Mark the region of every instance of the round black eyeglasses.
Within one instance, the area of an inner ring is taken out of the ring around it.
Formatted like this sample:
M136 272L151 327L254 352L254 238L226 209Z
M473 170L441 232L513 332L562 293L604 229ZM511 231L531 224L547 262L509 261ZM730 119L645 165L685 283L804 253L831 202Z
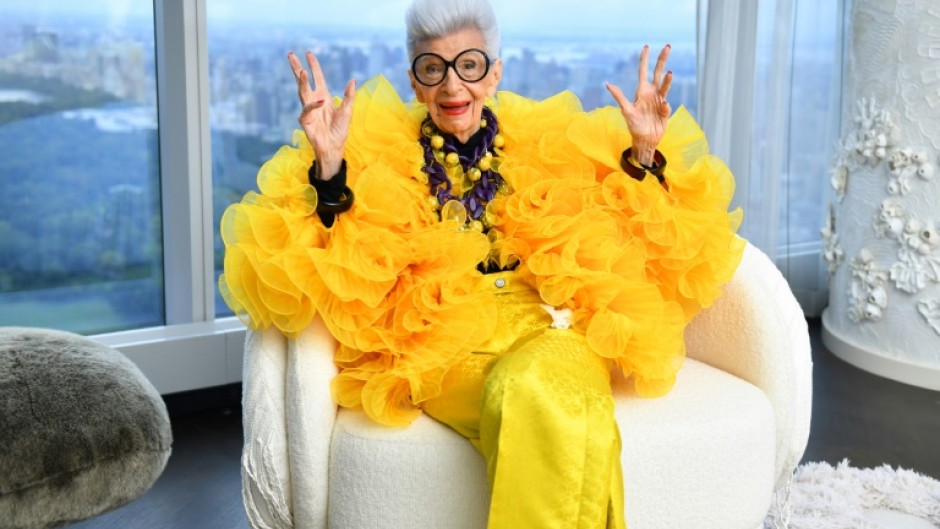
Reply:
M424 53L417 56L412 63L412 72L416 80L421 84L427 86L436 86L444 81L448 67L452 68L457 76L463 81L472 83L482 80L488 73L491 63L490 59L485 52L479 49L471 48L461 52L452 61L448 61L436 53Z

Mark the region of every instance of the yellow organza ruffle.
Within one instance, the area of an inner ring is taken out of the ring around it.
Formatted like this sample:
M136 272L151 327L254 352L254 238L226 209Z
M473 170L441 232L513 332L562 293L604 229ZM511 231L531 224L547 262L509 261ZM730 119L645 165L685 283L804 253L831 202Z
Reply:
M230 307L251 329L273 326L294 337L319 314L341 346L335 360L341 370L332 387L335 400L343 406L360 407L378 423L401 425L413 420L421 403L439 393L444 374L487 340L497 324L491 298L478 285L477 263L491 258L503 264L520 261L519 274L550 305L574 309L576 327L596 354L610 360L635 381L638 393L652 397L669 391L684 357L683 330L689 319L720 296L720 285L732 277L745 243L735 235L741 212L728 213L734 179L721 161L707 154L705 136L684 108L672 117L659 148L668 160L667 190L651 177L639 182L621 171L618 158L631 141L619 110L611 107L584 114L576 97L566 92L539 102L501 91L493 104L506 145L498 151L499 171L513 189L512 195L494 200L488 209L496 220L489 237L440 221L424 200L428 193L418 130L427 110L422 104L404 104L387 81L379 77L365 85L357 95L346 152L348 183L357 196L354 207L326 229L315 214L317 196L306 177L314 154L303 133L295 133L293 147L284 147L259 171L258 190L226 210L221 225L227 254L219 288Z
M501 236L497 244L502 262L519 260L527 264L532 284L548 304L573 308L576 329L584 333L594 353L614 361L626 376L632 376L639 395L658 396L669 391L684 357L683 329L693 316L720 296L720 285L729 280L737 266L745 243L734 234L740 222L740 212L727 213L734 187L731 174L718 159L708 155L703 132L683 107L672 116L659 147L668 161L666 190L653 177L638 181L625 174L619 166L620 154L631 142L620 109L605 108L584 114L573 96L566 93L537 103L511 94L500 94L497 113L507 138L506 156L500 169L516 192L493 207L499 212L497 226ZM518 114L525 120L509 119Z
M222 219L222 234L226 248L225 271L219 282L222 295L234 312L252 329L275 326L289 336L296 336L319 314L341 346L335 360L342 370L332 385L335 400L346 407L362 407L373 419L386 424L405 425L413 418L421 401L437 393L444 373L489 336L495 326L489 299L474 288L481 276L476 268L490 250L486 237L437 220L436 214L425 205L426 187L411 176L420 175L421 149L415 140L422 114L402 103L389 84L378 80L364 87L358 96L347 151L348 182L357 196L355 208L341 215L332 228L325 228L315 214L317 195L306 179L314 154L302 132L294 135L294 147L284 147L259 171L258 184L262 194L248 193L241 203L229 206ZM375 134L364 133L366 122Z

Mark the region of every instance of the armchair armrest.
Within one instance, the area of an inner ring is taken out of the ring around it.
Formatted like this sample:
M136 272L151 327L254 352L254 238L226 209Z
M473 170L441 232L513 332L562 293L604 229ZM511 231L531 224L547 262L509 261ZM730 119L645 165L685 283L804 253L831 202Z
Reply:
M317 320L294 340L288 340L278 330L248 331L246 338L243 377L243 417L245 441L242 458L243 496L250 525L256 529L326 529L327 523L329 446L336 415L336 406L330 395L330 382L337 372L332 360L336 345L321 319Z
M330 447L338 407L332 399L330 385L338 370L333 361L337 344L321 318L317 316L313 323L288 345L287 396L287 427L289 446L292 491L295 525L296 529L327 529L327 519Z
M287 447L286 412L283 405L285 390L284 384L287 359L287 339L274 328L264 331L248 331L246 335L243 372L243 414L244 444L241 461L242 485L243 500L250 525L256 529L283 529L292 528L290 476Z
M812 401L812 365L810 344L805 318L786 281L768 257L749 243L734 278L725 286L725 293L710 307L697 316L686 329L687 356L732 374L751 383L764 391L773 406L777 428L776 482L778 488L786 481L802 457L808 441Z

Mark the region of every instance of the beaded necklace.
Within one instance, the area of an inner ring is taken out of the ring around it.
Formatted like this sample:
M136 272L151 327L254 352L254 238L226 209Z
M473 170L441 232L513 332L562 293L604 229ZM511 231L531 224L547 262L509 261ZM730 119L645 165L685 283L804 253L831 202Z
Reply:
M498 194L508 194L510 190L508 184L498 172L499 165L498 152L504 145L504 139L498 132L498 124L495 114L487 107L483 107L481 123L482 137L471 158L459 154L454 137L441 133L429 116L423 121L421 128L422 136L419 141L424 150L425 165L422 170L428 176L429 192L428 203L438 211L442 219L457 220L468 228L478 231L484 231L490 227L490 219L486 212L486 206Z

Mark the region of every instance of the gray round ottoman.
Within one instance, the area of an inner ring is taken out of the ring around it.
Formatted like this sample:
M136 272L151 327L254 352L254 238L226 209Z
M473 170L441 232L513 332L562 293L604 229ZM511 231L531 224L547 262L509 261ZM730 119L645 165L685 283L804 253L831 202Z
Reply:
M130 502L148 490L163 470L171 450L172 438L167 411L160 396L135 365L117 351L76 334L33 328L0 327L0 527L7 529L33 529L53 527L88 518Z

